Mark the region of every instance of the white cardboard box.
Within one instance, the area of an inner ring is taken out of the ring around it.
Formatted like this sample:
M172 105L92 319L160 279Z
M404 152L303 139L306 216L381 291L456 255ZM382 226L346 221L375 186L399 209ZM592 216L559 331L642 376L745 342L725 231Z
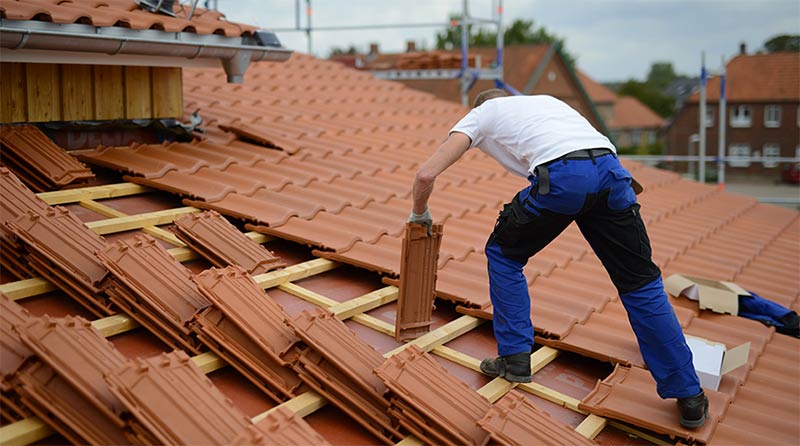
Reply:
M728 350L724 344L707 340L703 338L686 335L686 341L693 355L693 363L702 387L714 391L718 390L721 379L725 374L747 363L750 346L750 342L744 343L732 349Z
M715 312L737 315L739 307L739 296L752 296L746 290L732 282L720 281L693 276L674 274L664 280L665 290L670 294L677 297L682 296L692 300L698 301L700 309L708 309Z

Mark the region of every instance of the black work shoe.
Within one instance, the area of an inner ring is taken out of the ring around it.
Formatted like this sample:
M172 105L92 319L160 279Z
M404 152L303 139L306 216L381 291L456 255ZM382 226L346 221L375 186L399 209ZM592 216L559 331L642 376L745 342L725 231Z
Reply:
M481 362L480 367L481 371L491 377L502 377L511 382L527 383L531 382L530 353L523 352L516 354L485 359Z
M680 424L685 427L692 429L700 427L705 423L706 418L708 418L708 413L709 401L702 390L698 394L690 397L682 398L678 398L677 401L680 413Z

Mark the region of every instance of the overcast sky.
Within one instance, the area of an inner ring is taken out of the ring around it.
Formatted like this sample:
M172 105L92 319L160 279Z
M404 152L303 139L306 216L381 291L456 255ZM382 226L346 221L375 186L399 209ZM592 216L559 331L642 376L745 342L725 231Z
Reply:
M504 22L509 23L518 18L534 21L535 26L543 26L551 33L565 39L567 51L576 57L578 67L600 82L645 78L654 61L671 61L677 73L692 75L699 74L701 52L705 50L708 69L713 71L719 68L722 57L729 58L738 53L740 41L746 43L749 53L759 49L767 39L778 34L800 34L800 0L504 0ZM312 26L333 26L379 24L447 23L449 14L461 11L462 0L312 0ZM436 28L391 28L348 31L318 31L312 33L313 53L319 57L327 57L332 47L347 47L352 44L365 51L371 42L379 43L382 52L403 51L407 40L415 40L418 46L434 47ZM295 0L218 0L219 8L230 20L254 24L266 29L294 28L295 24ZM278 32L282 44L293 50L307 52L308 43L304 32ZM496 0L468 0L472 17L491 18ZM301 26L305 27L305 0L301 0L303 10Z

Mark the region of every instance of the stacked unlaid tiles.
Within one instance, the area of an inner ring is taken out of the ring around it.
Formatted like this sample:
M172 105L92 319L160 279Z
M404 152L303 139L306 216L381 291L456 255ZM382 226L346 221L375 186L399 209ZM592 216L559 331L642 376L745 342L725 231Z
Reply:
M37 211L42 212L48 209L48 205L40 199L17 178L11 171L4 167L0 167L0 206L0 267L21 279L31 276L32 271L22 257L19 246L13 239L6 226L8 222L13 221L29 211Z
M32 351L23 343L14 327L26 323L31 317L27 311L4 294L0 292L0 417L6 421L15 421L30 415L30 411L22 404L14 387L13 379L15 374L27 359L33 355Z
M279 407L267 414L265 418L256 424L245 429L230 442L230 446L264 446L287 445L308 445L329 446L328 442L302 418L287 408Z
M54 207L41 211L29 211L14 221L7 223L7 227L17 241L26 251L25 257L30 267L42 277L55 284L71 297L81 304L94 314L101 317L113 314L110 302L102 295L98 284L105 277L107 270L95 256L96 252L106 248L105 240L87 227L73 214L65 208Z
M222 269L212 268L193 277L199 291L212 305L197 314L191 329L203 343L227 361L277 403L297 395L302 391L302 382L291 368L289 362L296 353L295 346L298 340L291 328L284 323L288 317L281 306L273 301L255 282L249 274L240 267L234 266Z
M132 444L125 434L125 423L121 417L122 404L110 391L103 376L125 363L125 357L84 319L79 317L69 317L62 319L44 318L31 318L25 323L18 324L15 328L24 344L36 354L37 360L27 362L21 370L16 373L14 381L22 402L41 419L74 444Z
M388 414L389 404L383 395L386 391L385 385L372 371L385 361L382 356L362 340L340 320L324 309L317 309L312 312L305 310L290 321L291 326L302 340L305 345L297 359L296 369L299 375L307 384L325 397L386 444L393 444L403 437L396 427L396 421Z
M230 443L238 434L252 425L251 421L233 405L232 401L224 396L183 351L174 351L145 359L133 359L116 368L106 375L110 391L120 402L125 411L132 415L126 420L130 438L139 444L150 445L173 444L193 444L222 445Z
M490 402L449 373L431 357L414 346L410 346L399 353L386 360L375 372L392 392L390 412L399 419L400 423L422 441L432 445L462 445L467 444L482 445L488 441L490 435L477 424L484 417L491 407Z
M51 141L43 132L33 125L11 126L0 126L0 147L3 153L3 163L20 176L29 187L37 192L43 192L57 189L75 182L85 182L94 178L94 174L89 169Z
M0 243L3 268L20 277L36 274L50 281L98 317L112 314L110 304L100 291L98 284L105 276L106 270L93 254L106 246L104 239L88 228L74 215L65 208L48 206L31 192L9 170L1 169L0 174L0 184L2 188L2 219Z
M191 279L192 274L160 245L157 240L148 235L140 234L132 238L116 242L97 252L97 256L102 264L108 269L109 275L102 284L103 289L112 302L168 345L194 353L199 353L201 344L192 334L189 324L197 313L211 304L199 291L196 285Z
M231 265L239 265L252 275L262 274L274 269L286 266L284 262L264 247L246 236L221 215L213 211L190 214L174 221L177 237L183 241L214 265L220 267Z

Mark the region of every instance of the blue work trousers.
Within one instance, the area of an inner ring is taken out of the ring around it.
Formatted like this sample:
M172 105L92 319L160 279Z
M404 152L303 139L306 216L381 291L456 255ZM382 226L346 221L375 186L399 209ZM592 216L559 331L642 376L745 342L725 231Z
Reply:
M656 382L659 395L663 398L687 397L700 393L700 385L692 363L692 355L674 311L663 288L660 270L652 261L650 244L631 183L632 176L619 162L615 154L608 154L587 159L560 159L538 168L547 168L548 188L539 183L541 175L529 177L531 184L516 195L504 208L486 245L491 299L494 309L494 333L498 343L498 354L503 356L533 350L533 328L530 317L530 298L523 268L527 261L559 235L572 221L576 223L609 274L618 291L639 345L643 358Z

